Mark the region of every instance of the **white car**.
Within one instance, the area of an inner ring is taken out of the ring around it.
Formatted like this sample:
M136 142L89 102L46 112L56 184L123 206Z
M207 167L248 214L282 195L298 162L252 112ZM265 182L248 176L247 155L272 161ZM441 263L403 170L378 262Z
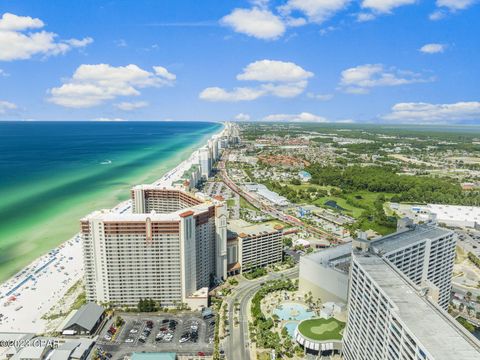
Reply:
M125 341L125 343L132 343L135 341L133 339L129 338L128 337Z
M183 343L189 341L189 338L182 338L178 341L181 343Z
M112 338L110 335L106 334L104 337L105 340L110 341Z
M136 329L132 329L131 328L130 333L134 334L138 332L138 330Z
M168 342L172 340L173 339L173 335L172 334L168 334L162 339Z

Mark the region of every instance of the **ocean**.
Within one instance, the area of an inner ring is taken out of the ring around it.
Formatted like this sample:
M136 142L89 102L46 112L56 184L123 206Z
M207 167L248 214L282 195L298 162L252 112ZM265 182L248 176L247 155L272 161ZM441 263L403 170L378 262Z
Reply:
M94 210L111 207L128 198L130 187L135 184L152 182L184 160L213 134L221 129L221 124L200 122L47 122L0 122L0 281L7 279L36 258L70 238L79 231L79 219Z

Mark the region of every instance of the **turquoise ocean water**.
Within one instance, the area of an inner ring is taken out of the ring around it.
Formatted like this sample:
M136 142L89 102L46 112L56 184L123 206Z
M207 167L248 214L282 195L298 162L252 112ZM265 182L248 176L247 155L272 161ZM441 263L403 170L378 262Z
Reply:
M0 122L0 280L4 280L40 255L68 239L78 231L80 218L93 210L112 206L128 198L130 187L135 184L153 181L188 157L192 151L221 129L221 124L200 122Z

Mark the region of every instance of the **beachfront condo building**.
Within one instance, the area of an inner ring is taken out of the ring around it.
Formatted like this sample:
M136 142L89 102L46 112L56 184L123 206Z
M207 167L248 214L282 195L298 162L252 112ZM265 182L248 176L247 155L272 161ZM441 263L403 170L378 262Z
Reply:
M227 271L229 275L234 275L243 272L247 272L257 268L262 267L281 262L283 257L283 227L280 225L273 226L268 224L251 224L242 220L231 220L228 224L227 255Z
M307 292L311 291L316 296L328 301L338 301L343 302L347 301L348 282L352 248L367 250L379 257L386 259L414 283L420 285L428 282L437 288L437 303L443 308L447 310L450 298L455 252L456 238L454 232L437 226L433 224L413 224L409 219L401 219L396 233L372 240L361 238L355 239L352 243L312 254L301 258L300 263L299 285L301 290Z
M202 177L207 178L210 176L212 167L212 163L211 152L208 146L204 146L199 149L199 163Z
M345 360L448 360L456 359L469 360L480 359L480 343L454 319L437 304L437 289L426 284L419 286L388 259L377 256L370 251L362 252L353 251L351 263L349 287L347 324L343 339L343 355Z
M219 280L226 278L226 264L227 214L226 205L220 200L210 200L173 188L162 188L151 185L142 185L132 188L132 213L119 213L108 210L94 212L81 220L81 232L83 243L86 290L88 301L109 302L119 305L135 306L140 299L150 298L160 302L161 306L173 306L184 302L194 308L207 305L209 287Z

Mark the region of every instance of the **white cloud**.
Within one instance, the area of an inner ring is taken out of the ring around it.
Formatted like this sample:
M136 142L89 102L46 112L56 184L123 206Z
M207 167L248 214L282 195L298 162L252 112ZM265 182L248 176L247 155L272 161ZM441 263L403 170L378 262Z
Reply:
M167 85L171 85L173 81L177 80L176 79L176 75L172 73L169 72L165 67L159 66L154 66L153 68L155 72L156 75L165 80L165 84Z
M435 11L429 15L429 19L433 21L439 20L443 19L446 15L446 12L442 10L437 10Z
M281 19L268 10L263 9L256 7L249 9L235 9L229 14L224 17L220 20L220 24L231 27L236 32L246 34L246 35L261 39L268 40L276 39L283 35L285 31L285 25Z
M128 46L127 42L123 39L118 39L120 40L115 40L114 42L117 47L126 47Z
M392 112L382 117L384 120L407 123L451 123L472 120L480 120L480 102L460 102L449 104L412 103L401 103L395 104L392 108Z
M437 0L436 3L438 9L429 15L429 19L434 21L443 19L447 16L449 12L451 13L467 9L468 8L478 2L478 0Z
M292 62L288 62L264 59L251 63L243 69L243 72L236 76L237 80L249 80L267 82L294 82L308 79L313 76L313 73L305 70L301 67Z
M435 4L439 7L445 7L452 11L461 10L463 10L473 5L477 0L437 0Z
M251 118L249 114L241 113L237 114L234 118L234 120L239 121L249 121Z
M0 69L0 77L8 77L10 74L6 72L2 69Z
M13 110L17 109L17 105L13 103L6 101L0 101L0 114L5 114L11 110Z
M145 107L149 105L149 103L145 101L139 101L135 102L122 102L114 105L116 107L121 110L128 111L139 109Z
M302 112L298 114L275 114L269 115L263 118L262 121L283 122L329 122L325 117L320 116L307 112Z
M360 22L366 22L374 20L377 17L374 14L370 13L360 13L358 14L357 15L357 21Z
M416 3L416 0L363 0L361 7L366 8L379 13L390 13L394 9L401 6L410 5Z
M307 97L313 99L321 101L328 101L332 99L333 99L334 95L332 94L319 94L311 93L311 92L307 94Z
M9 61L23 59L28 59L37 54L48 56L63 54L74 48L83 48L94 41L88 37L80 40L76 39L61 40L57 41L57 34L38 29L44 28L44 24L40 19L27 16L19 16L5 12L0 19L0 60L5 61ZM40 30L34 33L34 29Z
M245 101L249 101L254 100L264 95L265 91L261 89L257 89L241 87L235 88L231 91L228 91L222 88L218 87L208 87L199 94L199 98L203 100L210 101L225 101L230 102Z
M307 16L308 20L312 22L321 23L327 20L338 12L344 9L352 0L288 0L286 4L280 7L279 10L282 14L288 15L295 11L299 11L303 13Z
M261 83L257 86L253 87L237 87L230 91L224 89L219 87L210 87L203 90L199 96L201 100L216 101L249 101L254 100L262 96L269 95L285 98L294 97L302 93L308 85L307 79L313 76L314 74L291 62L287 62L272 60L261 60L249 64L244 68L242 73L237 75L237 80L244 81L255 81Z
M85 65L85 64L78 67L72 77L61 86L49 90L50 97L48 100L53 103L66 107L83 108L95 106L116 98L120 96L136 96L140 95L139 89L149 87L159 87L173 84L175 76L162 67L154 67L154 73L142 69L136 65L132 64L125 66L115 67L107 64Z
M446 47L446 45L437 43L429 43L431 44L426 44L422 46L419 50L420 52L428 54L442 53L445 51Z
M423 78L421 74L416 73L409 71L403 71L392 68L386 70L383 64L367 64L343 70L341 74L340 86L345 92L355 94L367 94L371 88L383 86L394 86L433 81L433 78Z
M4 13L0 21L0 31L22 31L28 29L36 29L44 27L44 23L40 19L27 16L18 16L14 14L8 13Z

